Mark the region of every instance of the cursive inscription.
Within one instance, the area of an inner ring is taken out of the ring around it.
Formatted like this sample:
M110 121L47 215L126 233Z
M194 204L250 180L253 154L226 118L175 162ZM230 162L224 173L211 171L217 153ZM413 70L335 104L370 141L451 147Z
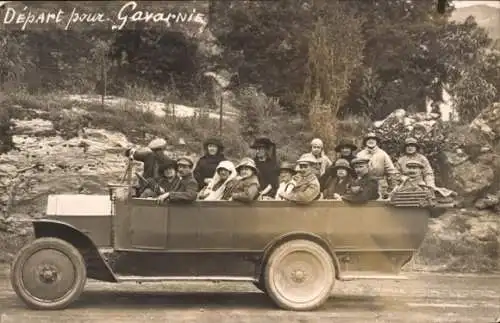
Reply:
M16 24L21 26L21 30L25 30L28 25L35 24L39 24L60 23L63 21L63 17L64 11L59 10L55 13L45 13L45 12L34 14L26 7L19 13L14 9L9 7L6 11L3 21L4 24Z
M134 1L130 1L121 7L117 15L118 24L112 24L112 30L122 30L129 21L134 22L164 22L169 28L172 22L189 22L194 21L202 24L204 16L202 13L197 13L195 8L190 14L184 13L174 13L152 12L136 10L138 4Z
M89 24L101 23L107 21L107 19L105 18L103 13L80 13L75 10L77 9L73 9L67 22L65 29L68 30L71 24L76 23L91 23Z
M71 12L65 12L61 9L48 12L40 12L40 9L33 11L26 7L21 10L17 10L11 7L6 8L2 21L4 25L12 25L19 26L21 30L25 30L31 25L46 25L55 24L66 30L70 29L75 25L101 25L107 22L111 25L112 30L121 30L127 26L127 24L135 22L159 23L171 28L173 23L192 23L192 22L205 25L204 14L196 11L196 9L184 12L161 12L142 10L138 9L138 3L135 1L129 1L115 11L116 15L115 17L106 16L106 13L97 11L95 12L85 12L74 7Z

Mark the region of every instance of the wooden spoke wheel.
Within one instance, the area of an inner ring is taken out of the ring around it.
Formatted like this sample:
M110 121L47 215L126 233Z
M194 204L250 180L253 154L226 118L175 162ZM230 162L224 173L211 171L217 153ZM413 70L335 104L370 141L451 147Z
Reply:
M11 283L15 292L28 307L35 309L53 310L65 308L79 297L84 288L86 281L86 266L83 258L79 251L73 246L65 241L54 238L40 238L27 245L21 249L13 263L11 270Z
M265 269L265 282L267 293L279 307L290 310L303 311L312 310L317 308L324 304L330 295L332 289L335 282L335 268L330 254L323 248L319 245L311 241L305 240L293 240L282 245L275 250L271 255Z

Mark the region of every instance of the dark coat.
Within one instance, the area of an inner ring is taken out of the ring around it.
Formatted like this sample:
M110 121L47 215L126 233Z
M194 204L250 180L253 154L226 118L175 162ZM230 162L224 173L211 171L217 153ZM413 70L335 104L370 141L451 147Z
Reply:
M331 181L335 180L337 177L335 165L335 162L333 165L329 167L323 175L319 179L321 191L322 192L329 186L327 185L331 185ZM348 171L348 175L346 176L350 177L350 181L351 179L356 177L355 171L353 169L349 169ZM350 164L353 158L349 159L344 159L347 160Z
M197 183L192 174L190 174L180 179L178 186L172 191L170 193L168 200L172 202L191 202L196 200L197 196Z
M379 189L378 181L370 176L368 175L362 176L364 177L354 179L350 185L348 186L346 194L341 198L344 200L353 203L363 203L367 202L371 200L376 200L379 198L379 194L378 187ZM360 187L360 191L356 193L351 190L354 187Z
M163 152L159 153L155 153L150 149L145 147L141 147L136 150L133 155L133 159L139 161L143 162L144 166L143 177L146 178L157 178L161 176L160 171L159 171L162 166L167 165L175 164L175 160L169 157Z
M233 200L248 203L257 199L259 193L260 187L258 177L254 175L245 179L237 180L233 180L227 187L224 195L229 194Z
M162 176L156 179L155 180L156 184L164 190L164 192L169 192L176 191L178 188L180 184L181 179L177 176L175 176L170 182L166 177ZM156 197L162 194L148 187L143 192L140 197L143 198L152 197Z
M341 180L337 177L330 177L325 183L322 191L324 200L325 199L333 199L335 194L341 195L345 195L349 186L352 182L352 177L348 175L346 177Z
M223 154L211 155L206 154L200 158L193 172L193 174L198 186L198 190L200 190L206 186L205 179L214 177L215 172L216 168L220 162L226 160L226 158Z
M269 184L273 188L264 196L269 196L274 198L279 187L279 171L280 173L279 165L275 159L269 158L264 161L260 161L256 158L254 158L254 161L258 170L258 178L261 189L265 189Z

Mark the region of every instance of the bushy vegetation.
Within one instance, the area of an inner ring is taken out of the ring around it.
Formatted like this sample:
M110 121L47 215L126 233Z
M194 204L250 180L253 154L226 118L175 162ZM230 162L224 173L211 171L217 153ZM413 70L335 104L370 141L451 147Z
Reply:
M5 45L0 55L1 84L9 99L3 99L2 107L18 104L25 106L33 105L46 112L60 134L66 137L76 136L84 126L103 127L124 132L135 143L144 143L152 136L163 136L173 143L183 137L193 149L199 149L201 139L218 134L218 120L209 119L202 110L196 117L183 119L168 115L160 119L151 112L137 110L132 101L156 99L168 102L195 103L206 108L214 105L207 100L207 89L203 74L214 68L224 68L235 74L231 86L237 96L236 105L242 114L240 122L225 122L223 136L227 141L228 151L238 155L247 154L249 142L257 135L268 135L278 143L281 159L292 159L308 148L308 142L315 136L321 137L330 151L342 136L362 137L370 120L382 118L399 107L411 111L423 111L426 97L440 103L445 85L454 97L463 121L469 121L494 100L499 100L500 54L492 48L492 41L472 18L460 24L448 21L452 7L443 15L436 14L434 1L382 1L362 2L281 0L276 2L234 1L211 3L209 29L215 37L210 44L220 46L221 55L209 55L202 48L210 37L195 36L181 29L164 30L150 28L146 25L123 31L74 29L67 31L0 32L0 42ZM123 95L133 100L117 109L97 104L86 104L87 114L73 111L74 103L38 98L48 93L61 93L100 93ZM422 139L424 150L439 173L440 152L452 144L454 123L438 125ZM408 135L406 129L379 129L384 135L383 146L394 156L399 155L402 139ZM0 111L0 128L3 151L13 148L10 133L10 119L21 112ZM85 2L65 2L64 6L84 9L91 4ZM167 5L192 8L202 5L193 1ZM143 2L144 7L165 9L159 3ZM110 5L102 8L109 13L117 9ZM50 7L29 3L37 10Z
M416 256L415 263L418 267L428 270L442 271L444 269L449 271L462 272L498 272L500 265L499 261L500 253L499 228L491 225L481 228L488 224L481 224L481 221L474 221L479 215L471 212L460 212L452 211L447 213L437 222L431 222L429 231L424 241L422 246ZM476 236L471 233L473 229L482 231L479 235L476 231ZM491 221L495 215L490 215L482 214L483 217L489 217Z

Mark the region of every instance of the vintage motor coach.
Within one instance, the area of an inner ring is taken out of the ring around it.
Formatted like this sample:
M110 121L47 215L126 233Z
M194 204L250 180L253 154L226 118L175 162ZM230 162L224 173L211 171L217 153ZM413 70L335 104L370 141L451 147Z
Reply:
M420 205L418 193L406 193L391 203L384 201L372 201L358 206L341 201L319 200L307 205L299 205L285 201L258 201L248 204L232 201L197 201L187 204L158 204L156 200L135 198L130 184L109 185L110 195L49 195L45 218L32 220L36 239L21 249L11 267L11 283L19 298L32 309L61 309L68 306L79 297L88 278L108 282L155 282L175 280L250 282L264 292L281 308L291 310L313 310L322 305L329 297L336 281L365 278L397 278L402 267L410 261L424 239L431 209Z

